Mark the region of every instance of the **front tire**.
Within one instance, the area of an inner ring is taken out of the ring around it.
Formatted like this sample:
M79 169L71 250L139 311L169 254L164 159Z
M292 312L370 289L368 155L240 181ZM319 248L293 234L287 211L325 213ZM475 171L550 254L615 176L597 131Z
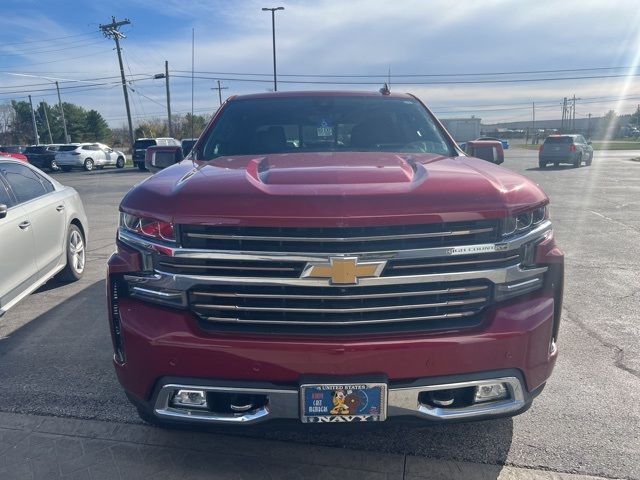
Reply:
M145 166L144 162L139 162L138 161L137 166L140 172L141 171L147 171L146 167Z
M55 160L52 160L50 164L49 168L51 172L55 172L60 170L60 168Z
M547 164L547 163L541 160L539 160L539 168L541 169L545 169Z
M84 275L86 255L84 235L77 225L71 224L68 229L65 243L67 264L63 270L59 274L60 279L67 282L74 282L80 279Z
M593 156L593 152L589 157L587 161L586 160L586 165L589 166L592 164Z
M93 170L95 165L93 159L89 158L86 158L84 162L84 169L87 171L91 171Z
M120 169L124 168L125 164L125 159L122 157L118 157L116 163L116 168Z

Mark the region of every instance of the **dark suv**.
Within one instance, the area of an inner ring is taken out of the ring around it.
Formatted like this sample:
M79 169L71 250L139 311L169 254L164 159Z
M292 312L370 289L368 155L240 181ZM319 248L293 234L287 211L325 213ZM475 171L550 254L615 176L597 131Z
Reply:
M593 157L593 149L590 141L587 141L582 135L574 134L569 134L565 135L552 135L546 138L544 142L539 149L539 168L545 168L549 163L553 163L556 167L561 163L567 163L572 165L576 168L580 167L583 161L588 165L591 165Z
M34 146L29 146L24 150L23 154L27 156L28 162L42 170L56 171L59 170L58 166L55 160L55 155L59 145L32 145Z
M163 137L161 138L142 138L138 139L134 142L132 159L135 167L136 165L140 171L146 171L145 160L146 149L149 147L158 145L163 146L181 146L179 141L170 137Z

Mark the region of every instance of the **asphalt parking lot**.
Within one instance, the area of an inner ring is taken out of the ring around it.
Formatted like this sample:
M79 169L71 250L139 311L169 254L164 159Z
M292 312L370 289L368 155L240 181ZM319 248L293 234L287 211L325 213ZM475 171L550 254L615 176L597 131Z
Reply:
M640 152L596 152L592 166L575 169L569 167L538 169L536 151L507 149L505 166L538 182L551 198L551 214L558 242L566 253L565 303L559 344L560 355L554 375L532 408L520 417L465 424L443 425L385 423L361 430L305 427L298 424L237 430L215 429L215 435L223 435L238 448L262 438L292 442L292 449L303 443L365 451L492 465L510 465L547 471L577 473L612 478L640 479L640 224L640 162L632 161ZM111 365L111 345L107 327L103 280L106 260L114 248L118 204L125 192L148 175L129 168L122 171L111 170L55 174L58 180L77 189L83 198L91 227L86 274L81 281L67 286L51 281L0 319L0 411L126 424L141 423L121 391Z

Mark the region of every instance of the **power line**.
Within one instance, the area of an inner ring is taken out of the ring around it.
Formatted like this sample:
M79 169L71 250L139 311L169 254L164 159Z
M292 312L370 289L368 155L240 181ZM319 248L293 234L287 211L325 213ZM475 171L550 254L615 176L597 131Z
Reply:
M4 46L19 45L37 43L44 43L70 38L84 36L95 36L95 32L87 32L83 33L76 34L59 37L49 38L37 40L19 42L7 43L1 44Z
M102 39L98 41L89 43L84 43L78 46L69 46L61 48L52 49L35 51L24 51L9 53L0 53L0 57L22 56L35 55L40 55L40 54L64 51L71 49L81 48L99 44L102 43Z
M616 75L598 75L574 77L553 77L529 79L504 79L482 80L460 80L438 81L402 81L394 80L394 86L402 85L406 86L419 85L442 85L465 84L491 84L524 83L576 80L612 78L618 78L639 77L640 73ZM370 86L379 85L379 82L332 81L314 80L281 80L280 83L295 84L324 85L368 85ZM230 78L199 76L194 76L193 78L210 80L217 80L235 82L262 83L272 83L271 80L262 79ZM187 76L174 74L173 76L179 78L191 78Z
M71 57L60 58L56 60L26 64L14 65L3 66L2 69L15 68L19 68L29 66L34 66L54 63L58 63L66 61L89 57L93 57L100 53L104 53L112 50L101 50L95 52L79 56ZM1 73L6 70L0 70Z
M394 74L393 78L404 77L439 77L474 76L491 76L514 75L531 74L554 73L563 73L612 70L629 69L635 68L629 65L625 67L598 67L571 69L538 70L522 71L498 72L470 73L469 72L457 73L423 74ZM308 77L331 78L378 78L387 79L389 75L387 72L383 74L279 74L279 76L286 77ZM273 73L257 73L221 72L196 71L195 74L227 75L250 76L260 76L271 77ZM183 73L191 73L191 70L172 70L172 72Z

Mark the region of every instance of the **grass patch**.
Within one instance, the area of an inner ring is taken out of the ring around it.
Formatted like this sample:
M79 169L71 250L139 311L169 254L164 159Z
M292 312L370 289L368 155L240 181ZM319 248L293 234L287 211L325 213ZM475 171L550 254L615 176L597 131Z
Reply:
M611 142L593 142L592 147L596 150L640 150L640 142L630 141L613 141ZM532 145L528 144L526 145L515 145L519 148L530 150L538 150L540 145Z

